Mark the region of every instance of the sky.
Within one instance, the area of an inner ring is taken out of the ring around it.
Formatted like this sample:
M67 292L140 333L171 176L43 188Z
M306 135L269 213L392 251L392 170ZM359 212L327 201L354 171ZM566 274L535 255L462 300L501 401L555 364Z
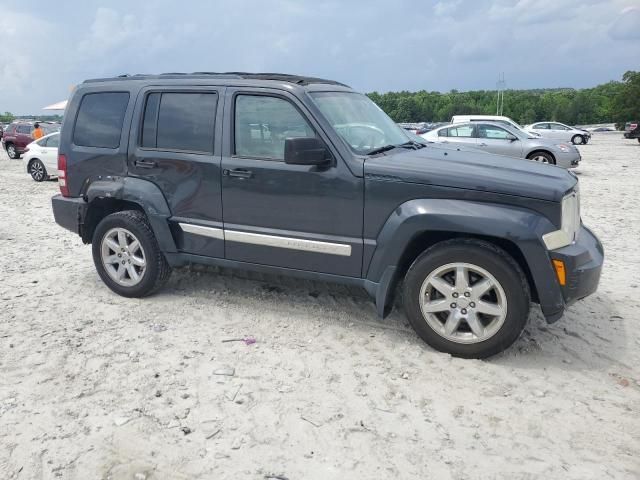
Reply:
M42 107L66 99L74 85L86 79L121 74L208 71L284 72L340 80L360 91L433 90L437 91L495 89L499 72L504 72L507 88L588 87L620 78L626 70L640 70L640 0L183 0L121 0L10 1L0 0L0 110L21 114L43 114Z

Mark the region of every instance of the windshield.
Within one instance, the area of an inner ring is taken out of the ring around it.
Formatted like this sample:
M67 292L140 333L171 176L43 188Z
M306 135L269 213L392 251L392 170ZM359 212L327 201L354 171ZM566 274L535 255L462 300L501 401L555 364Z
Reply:
M405 132L374 103L367 96L353 92L312 92L311 96L324 116L355 153L363 155L381 147L391 145L400 145L406 143L409 139Z

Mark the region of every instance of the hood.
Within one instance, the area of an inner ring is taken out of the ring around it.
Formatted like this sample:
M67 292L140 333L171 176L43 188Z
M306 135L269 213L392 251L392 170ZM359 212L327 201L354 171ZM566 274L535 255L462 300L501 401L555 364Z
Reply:
M378 175L404 182L443 186L539 199L550 201L560 201L564 195L576 185L578 178L564 169L523 159L491 154L479 151L461 150L430 145L418 150L397 149L366 159L364 167L365 175Z

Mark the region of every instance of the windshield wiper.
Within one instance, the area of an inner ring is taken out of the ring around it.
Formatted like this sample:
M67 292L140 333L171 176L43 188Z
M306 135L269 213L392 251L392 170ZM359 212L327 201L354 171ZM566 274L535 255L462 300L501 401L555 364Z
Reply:
M426 147L426 144L419 142L411 140L407 142L399 145L398 146L398 147L407 148L420 149Z
M373 155L391 150L397 148L398 146L391 144L387 144L389 145L382 146L374 149L366 153L367 156Z

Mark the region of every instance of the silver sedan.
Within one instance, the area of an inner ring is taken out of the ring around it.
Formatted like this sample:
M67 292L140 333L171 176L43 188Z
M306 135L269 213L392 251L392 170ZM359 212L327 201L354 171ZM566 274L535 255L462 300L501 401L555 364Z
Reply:
M585 130L574 128L558 122L539 122L527 126L523 129L537 134L541 137L563 142L571 142L576 145L588 143L591 137L591 134Z
M491 153L532 160L554 165L565 168L572 168L577 166L582 159L578 150L571 142L563 143L549 139L533 137L523 131L492 122L472 122L444 126L426 133L422 137L430 141L446 144L462 145Z

